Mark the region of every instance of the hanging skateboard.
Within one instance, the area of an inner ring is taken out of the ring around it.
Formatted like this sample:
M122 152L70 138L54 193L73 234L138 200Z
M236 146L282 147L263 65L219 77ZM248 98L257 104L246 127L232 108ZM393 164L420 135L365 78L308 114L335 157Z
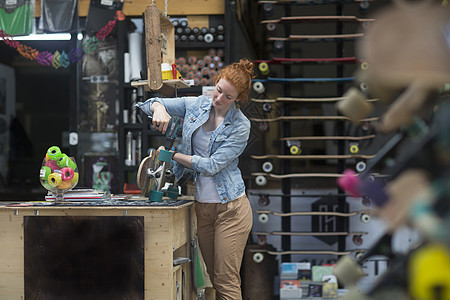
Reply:
M357 3L370 2L374 0L259 0L257 4L281 4L279 5L286 4L325 4L342 3L355 2Z
M260 63L275 64L287 64L310 63L357 63L361 61L355 57L341 57L339 58L273 58L270 60L256 60L253 62L260 64Z
M300 121L304 120L325 121L351 121L351 119L347 117L343 116L278 116L280 117L270 118L248 118L252 121L259 122L266 122L287 121ZM379 117L372 117L370 118L365 118L358 121L360 122L371 122L379 120Z
M332 255L343 256L348 255L354 252L357 257L366 251L366 249L355 249L342 251L324 250L296 250L278 251L274 251L263 249L253 249L249 251L254 252L253 257L253 261L257 263L261 263L264 259L264 254L280 256L285 255Z
M268 77L264 79L253 79L253 82L270 83L322 83L333 82L331 83L338 82L351 82L355 80L355 78L353 77L328 78L282 78Z
M259 22L262 24L274 23L276 24L280 23L284 23L317 22L353 22L358 23L371 22L376 20L372 18L359 18L355 16L292 16L290 17L282 17L278 19L270 20L263 20Z
M266 103L287 102L313 102L311 103L318 102L320 103L325 102L337 102L346 99L346 97L320 97L315 98L285 97L278 97L276 98L267 99L259 98L250 98L250 101L260 103ZM376 102L379 100L377 99L368 99L365 101L370 102Z
M295 42L330 42L350 40L355 40L364 37L364 33L353 33L351 34L335 34L313 35L290 35L287 37L271 37L267 38L268 41L272 41Z
M272 215L281 217L304 216L329 216L346 217L350 217L360 215L361 222L365 223L369 223L371 220L370 213L372 212L369 210L364 210L349 212L339 212L317 211L294 211L286 213L267 210L258 210L254 212L258 214L258 221L264 224L269 221L269 215Z

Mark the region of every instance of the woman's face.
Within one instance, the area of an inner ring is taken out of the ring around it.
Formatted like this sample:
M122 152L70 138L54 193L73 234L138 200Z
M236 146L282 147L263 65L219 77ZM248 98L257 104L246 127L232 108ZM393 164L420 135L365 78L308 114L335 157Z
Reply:
M213 94L213 106L216 108L221 110L224 109L228 110L235 101L238 101L238 96L239 94L235 87L225 79L221 78L215 86Z

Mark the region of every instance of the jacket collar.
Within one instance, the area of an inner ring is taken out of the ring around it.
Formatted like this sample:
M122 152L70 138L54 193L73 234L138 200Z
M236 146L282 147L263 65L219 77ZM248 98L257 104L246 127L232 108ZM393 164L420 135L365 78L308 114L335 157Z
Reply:
M235 116L238 111L238 109L235 104L233 105L231 105L224 119L223 124L225 125L229 125L233 121ZM203 102L200 106L201 109L206 112L207 110L208 114L211 109L212 105L212 98L208 98L207 97L208 101L203 101Z

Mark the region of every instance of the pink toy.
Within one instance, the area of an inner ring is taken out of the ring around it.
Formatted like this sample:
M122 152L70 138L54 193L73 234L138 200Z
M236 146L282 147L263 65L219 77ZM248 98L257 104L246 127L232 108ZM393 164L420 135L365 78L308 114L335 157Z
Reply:
M62 180L65 181L70 181L74 176L74 170L72 168L68 167L65 167L61 169L62 174Z
M52 174L55 170L59 170L60 169L56 162L57 161L51 160L50 160L46 162L45 165L46 166L50 167L52 170Z
M337 179L337 183L341 189L348 193L353 197L360 197L359 187L361 182L360 178L357 175L352 169L346 169L343 173L343 175Z

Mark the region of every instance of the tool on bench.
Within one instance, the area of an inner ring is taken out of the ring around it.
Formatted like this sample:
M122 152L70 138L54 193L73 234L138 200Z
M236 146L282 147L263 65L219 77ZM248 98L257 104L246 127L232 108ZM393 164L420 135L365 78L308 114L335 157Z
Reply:
M142 160L139 167L137 175L137 182L138 186L141 190L141 195L148 197L150 201L157 202L161 202L165 192L168 197L175 200L178 196L178 191L176 179L174 181L166 190L162 190L166 183L168 174L170 169L170 165L172 158L173 152L170 151L181 129L181 119L177 117L172 117L168 125L168 128L165 134L166 139L164 145L165 149L161 149L157 155L157 150L153 149L150 151L149 155Z

